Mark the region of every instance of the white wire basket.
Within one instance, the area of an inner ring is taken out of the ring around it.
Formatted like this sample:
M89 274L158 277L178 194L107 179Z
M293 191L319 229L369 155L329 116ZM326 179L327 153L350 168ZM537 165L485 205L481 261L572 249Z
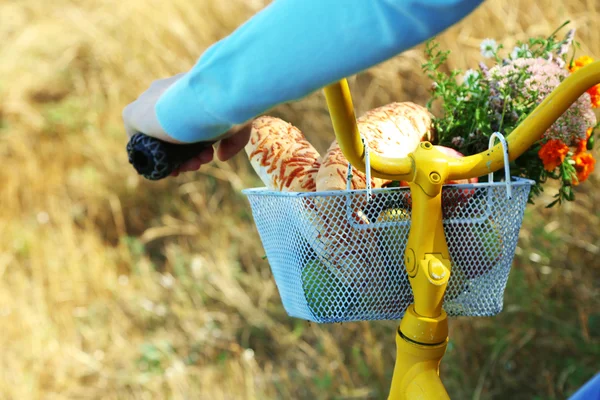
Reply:
M410 228L411 196L408 188L371 189L305 193L280 192L263 188L245 189L259 234L286 312L291 316L320 323L347 322L351 321L400 319L414 299L404 264L404 252ZM505 182L451 185L445 185L442 190L443 224L451 258L451 275L442 308L451 316L490 316L502 311L504 294L532 181L518 178L509 179Z

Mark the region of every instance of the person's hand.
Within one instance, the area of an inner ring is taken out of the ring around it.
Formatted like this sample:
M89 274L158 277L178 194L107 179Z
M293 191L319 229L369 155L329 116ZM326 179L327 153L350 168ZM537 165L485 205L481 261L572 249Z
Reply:
M127 135L130 137L137 133L141 133L170 143L181 143L171 137L162 129L155 112L155 106L163 92L185 74L179 74L172 77L155 81L140 97L124 108L122 115ZM244 148L250 138L251 128L251 122L235 126L222 137L217 146L217 156L219 160L226 161ZM198 170L202 165L211 162L214 156L214 147L209 146L199 154L181 165L171 176L177 176L181 172Z

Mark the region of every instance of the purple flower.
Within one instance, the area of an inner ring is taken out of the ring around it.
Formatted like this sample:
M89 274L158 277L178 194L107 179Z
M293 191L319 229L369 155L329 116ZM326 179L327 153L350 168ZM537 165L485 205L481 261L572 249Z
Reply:
M515 94L520 94L526 100L534 100L537 105L553 91L568 74L566 70L562 69L554 62L540 58L535 59L527 58L519 58L510 61L507 65L490 68L490 80L500 88L506 88L515 83L520 83L521 87L517 88ZM596 119L591 107L591 101L589 96L586 92L543 134L550 139L559 139L569 146L575 145L581 140L585 138L587 129L596 124ZM494 103L496 99L490 98L490 105L497 112L499 103ZM525 72L525 79L519 80L519 76Z
M558 57L568 53L570 47L574 39L575 33L575 29L570 29L567 33L564 40L557 53Z
M489 70L489 68L483 62L479 62L479 67L482 73L485 77L487 77Z

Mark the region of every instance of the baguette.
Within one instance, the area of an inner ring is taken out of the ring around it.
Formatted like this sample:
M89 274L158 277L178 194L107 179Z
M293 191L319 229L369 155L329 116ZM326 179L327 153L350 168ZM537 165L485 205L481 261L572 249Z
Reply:
M269 189L290 192L314 192L316 188L316 178L320 165L320 155L306 139L300 130L291 124L278 118L267 116L263 116L253 120L250 139L245 149L253 168L262 181Z
M405 157L414 150L422 140L431 140L433 135L433 126L432 117L425 107L409 102L393 103L368 111L357 120L358 130L366 140L370 150L380 155L388 157ZM346 189L348 162L343 155L338 143L334 141L324 157L316 179L316 191L341 190ZM353 167L351 185L352 189L366 189L366 177L364 173L357 170ZM372 177L371 182L371 187L379 189L391 181Z

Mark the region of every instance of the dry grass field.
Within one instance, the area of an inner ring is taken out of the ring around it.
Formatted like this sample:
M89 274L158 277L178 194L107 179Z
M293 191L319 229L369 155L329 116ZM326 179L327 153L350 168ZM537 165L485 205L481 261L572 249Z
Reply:
M154 80L187 70L207 47L230 32L267 2L262 0L0 0L0 329L0 399L385 399L393 366L395 321L316 325L286 316L241 188L261 185L243 153L228 163L215 162L196 172L153 184L137 177L127 162L120 111ZM600 174L597 170L577 191L577 203L545 210L549 197L528 208L506 294L504 312L493 318L459 318L451 320L451 342L441 371L453 399L564 399L600 369ZM595 0L489 0L471 16L439 37L440 45L452 50L451 66L466 69L479 59L479 42L488 36L511 46L520 38L548 34L568 18L576 29L582 53L600 59L600 4ZM415 48L350 80L358 113L389 102L409 100L425 104L429 84L421 71L423 48ZM299 126L321 151L334 139L323 96L316 93L298 102L278 107L273 113Z

